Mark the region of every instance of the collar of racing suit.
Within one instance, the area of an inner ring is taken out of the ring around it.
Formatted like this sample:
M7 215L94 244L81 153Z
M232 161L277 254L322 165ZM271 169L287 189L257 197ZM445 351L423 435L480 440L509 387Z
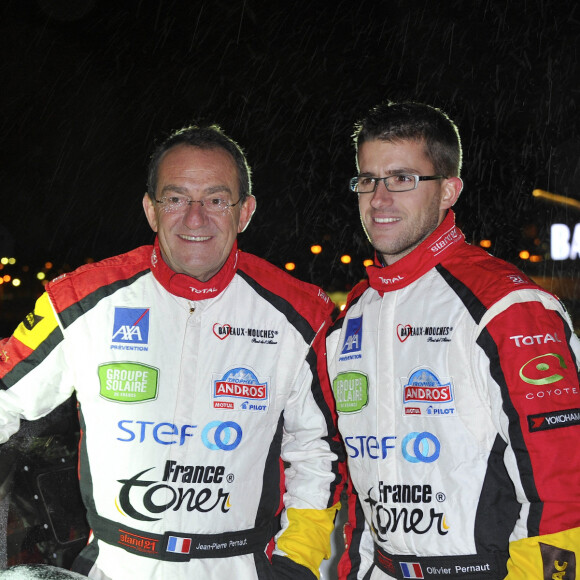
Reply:
M374 265L367 267L367 273L371 287L379 292L381 296L386 292L397 290L406 286L419 278L441 261L443 257L465 239L464 235L455 224L455 213L450 209L443 221L430 236L429 236L409 254L391 265L383 267L376 253Z
M156 237L151 256L151 270L156 280L170 293L191 300L203 300L217 296L226 288L233 278L237 270L238 258L237 242L235 242L227 259L220 271L207 281L203 282L185 274L174 272L163 259L160 249L158 240Z

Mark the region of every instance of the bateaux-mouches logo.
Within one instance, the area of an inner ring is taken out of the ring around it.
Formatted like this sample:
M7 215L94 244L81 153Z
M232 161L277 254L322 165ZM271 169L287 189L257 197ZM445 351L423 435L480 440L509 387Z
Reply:
M111 349L120 350L133 350L148 351L150 308L137 308L115 307Z
M250 369L242 367L237 367L227 371L223 376L214 375L213 386L213 407L217 409L232 410L242 410L258 412L267 412L269 405L269 396L268 381L264 382L260 381L254 372Z
M451 416L455 413L453 386L450 379L441 380L434 372L427 368L420 368L411 373L408 379L405 377L401 379L403 384L403 415Z
M346 331L339 361L363 358L361 354L355 354L360 352L362 348L362 341L363 319L362 315L358 317L351 318L346 321Z

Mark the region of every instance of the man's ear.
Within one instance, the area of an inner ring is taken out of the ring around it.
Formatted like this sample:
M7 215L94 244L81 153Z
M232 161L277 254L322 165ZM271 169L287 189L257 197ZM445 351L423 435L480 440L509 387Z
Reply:
M238 233L242 233L248 226L255 211L257 203L255 198L253 195L249 195L245 199L241 208L240 218L238 226Z
M452 177L445 180L442 187L443 191L442 193L440 209L442 210L446 210L452 207L456 202L463 188L463 183L460 177Z
M156 216L155 205L148 193L145 193L142 201L145 214L150 226L154 232L158 232L157 214Z

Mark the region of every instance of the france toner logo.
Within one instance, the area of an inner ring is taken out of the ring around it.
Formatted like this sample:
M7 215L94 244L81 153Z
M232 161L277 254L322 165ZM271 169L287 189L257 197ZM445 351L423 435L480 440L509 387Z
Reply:
M358 358L361 358L362 354L353 354L356 353L360 353L362 346L362 315L359 317L348 319L346 329L343 346L341 352L340 361Z
M148 345L149 321L150 308L134 308L116 307L115 311L112 338L112 342L119 344L111 347L126 350L135 350L127 345ZM147 350L146 348L140 347L136 347L140 350Z

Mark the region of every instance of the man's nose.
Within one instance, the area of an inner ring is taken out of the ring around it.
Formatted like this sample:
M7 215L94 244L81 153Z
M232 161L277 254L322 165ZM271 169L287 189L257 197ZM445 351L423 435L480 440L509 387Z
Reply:
M383 180L377 182L377 186L375 190L372 194L371 202L370 202L373 207L378 207L391 204L393 200L393 193L387 189L385 184Z
M193 200L187 206L183 218L183 222L191 229L197 227L206 223L207 219L207 213L202 205L202 202Z

